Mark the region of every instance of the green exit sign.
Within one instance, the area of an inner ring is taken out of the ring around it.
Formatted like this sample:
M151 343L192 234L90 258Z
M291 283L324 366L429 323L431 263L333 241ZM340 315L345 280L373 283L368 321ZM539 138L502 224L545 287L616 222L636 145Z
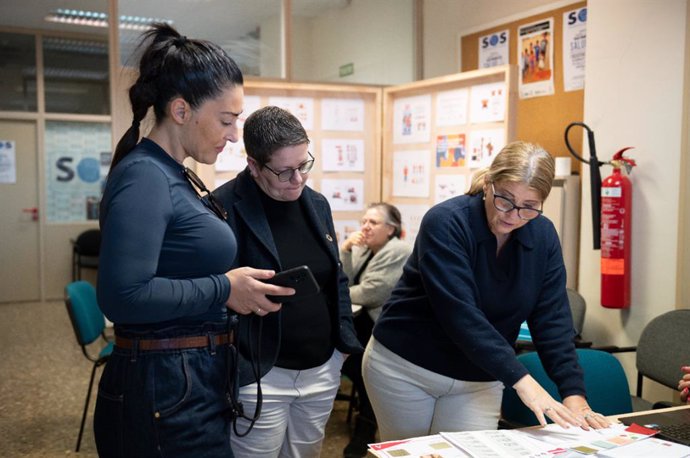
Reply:
M350 63L342 65L339 68L339 76L342 77L348 76L353 74L354 72L354 65L353 63Z

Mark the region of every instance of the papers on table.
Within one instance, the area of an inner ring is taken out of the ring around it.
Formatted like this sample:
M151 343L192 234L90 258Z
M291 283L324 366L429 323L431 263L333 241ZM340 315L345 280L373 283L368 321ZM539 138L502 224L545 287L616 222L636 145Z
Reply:
M370 444L370 449L379 457L405 457L462 458L467 457L490 458L539 458L638 457L660 456L669 457L690 457L690 447L683 446L652 438L656 431L636 425L627 426L620 424L615 424L606 429L586 431L578 427L564 428L554 424L540 428L513 430L498 430L455 432L448 432L405 440Z
M452 458L465 458L470 456L454 446L439 435L432 435L405 440L391 441L373 444L369 444L369 449L375 452L376 456L384 458L415 457Z

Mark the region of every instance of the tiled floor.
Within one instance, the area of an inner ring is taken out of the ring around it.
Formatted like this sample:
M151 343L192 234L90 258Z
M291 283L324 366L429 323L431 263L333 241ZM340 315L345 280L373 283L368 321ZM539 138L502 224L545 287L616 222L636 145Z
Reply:
M64 302L0 304L0 457L61 457L75 455L74 451L91 365L83 356L74 336L64 304ZM326 438L321 456L325 458L342 458L342 451L349 439L349 428L346 422L348 404L344 401L337 401L327 427ZM82 450L77 456L88 458L97 456L89 417L82 445Z

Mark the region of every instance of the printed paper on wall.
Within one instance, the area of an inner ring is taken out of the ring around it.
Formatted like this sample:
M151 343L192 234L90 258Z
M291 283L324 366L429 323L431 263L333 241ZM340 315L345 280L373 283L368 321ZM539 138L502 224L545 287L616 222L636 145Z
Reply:
M431 95L424 95L415 97L402 98L395 101L393 114L394 120L393 124L394 128L393 142L397 144L402 143L425 143L430 140L431 124Z
M364 181L361 179L322 179L321 184L321 192L329 202L332 211L350 211L363 210L364 206Z
M468 89L460 89L458 90L439 92L436 97L436 126L459 126L467 123L467 117L469 98L469 93Z
M360 172L364 172L364 141L360 139L324 139L321 143L321 159L323 164L322 169L325 172L329 171L338 172L343 171Z
M488 129L470 132L470 137L468 153L468 164L470 168L480 168L489 166L498 152L505 146L505 132L501 129Z
M279 97L275 96L269 98L269 102L268 105L275 105L288 111L298 118L306 130L314 130L314 98L298 97Z
M473 123L499 122L505 119L507 91L504 83L490 83L471 87L470 116L470 122Z
M430 156L429 151L423 150L415 151L399 151L393 153L393 195L404 197L428 197L430 190Z
M359 132L364 130L364 121L365 109L363 100L355 99L322 99L321 104L322 130L345 131L354 131Z
M464 167L466 164L466 141L465 134L449 134L447 135L441 135L437 136L436 151L436 168L453 167Z

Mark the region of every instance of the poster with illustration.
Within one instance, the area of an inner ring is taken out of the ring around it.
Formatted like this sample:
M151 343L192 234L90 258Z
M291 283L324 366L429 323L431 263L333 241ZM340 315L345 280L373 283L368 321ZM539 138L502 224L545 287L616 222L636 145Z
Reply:
M465 175L453 174L455 175L436 175L435 180L435 184L434 203L436 204L453 197L467 193L466 192L468 187Z
M246 153L243 141L239 140L238 142L234 143L227 141L223 150L218 156L215 165L215 170L218 172L235 171L243 171L247 164Z
M466 163L466 148L465 133L461 134L455 134L441 135L437 136L436 149L436 168L453 167L464 167Z
M305 130L314 130L314 99L305 97L284 97L272 96L274 97L269 97L268 104L280 107L288 111L298 118Z
M337 244L341 245L350 234L360 229L360 222L356 220L344 220L334 219L334 225L336 233Z
M501 129L488 129L484 130L479 130L471 132L469 137L468 164L469 168L480 168L489 166L498 152L505 146L505 132Z
M506 88L504 83L492 83L474 86L471 88L470 115L470 123L500 122L504 120L505 116L507 93Z
M553 73L553 17L540 21L524 25L518 27L517 54L520 68L519 75L519 92L520 98L527 98L554 94Z
M67 222L93 220L99 220L99 206L112 158L111 149L112 145L111 126L106 123L94 123L47 120L45 127L45 181L46 189L45 216L47 222Z
M364 120L365 112L364 101L360 99L321 99L321 130L344 131L360 132L364 130Z
M325 172L364 172L364 141L360 139L324 139L321 143L321 150L322 170Z
M261 107L261 100L259 96L250 96L244 95L243 110L238 119L237 125L239 129L243 128L246 118Z
M417 150L415 151L399 151L393 153L393 195L404 197L428 197L430 192L430 154L428 150Z
M431 129L431 95L423 95L419 96L397 99L394 103L394 134L393 141L395 144L406 143L424 143L429 142Z
M321 192L329 202L332 211L355 211L364 209L364 183L363 179L322 179L321 184Z
M396 206L399 210L401 214L403 234L402 239L413 245L419 230L423 217L430 207L427 205L419 204L396 204Z
M449 91L439 92L436 97L436 126L459 126L467 123L467 118L469 95L468 89L461 89Z
M563 15L563 37L562 41L563 45L562 53L563 57L563 77L564 91L570 91L579 90L584 88L586 47L586 32L587 10L586 6L575 10L565 12Z

